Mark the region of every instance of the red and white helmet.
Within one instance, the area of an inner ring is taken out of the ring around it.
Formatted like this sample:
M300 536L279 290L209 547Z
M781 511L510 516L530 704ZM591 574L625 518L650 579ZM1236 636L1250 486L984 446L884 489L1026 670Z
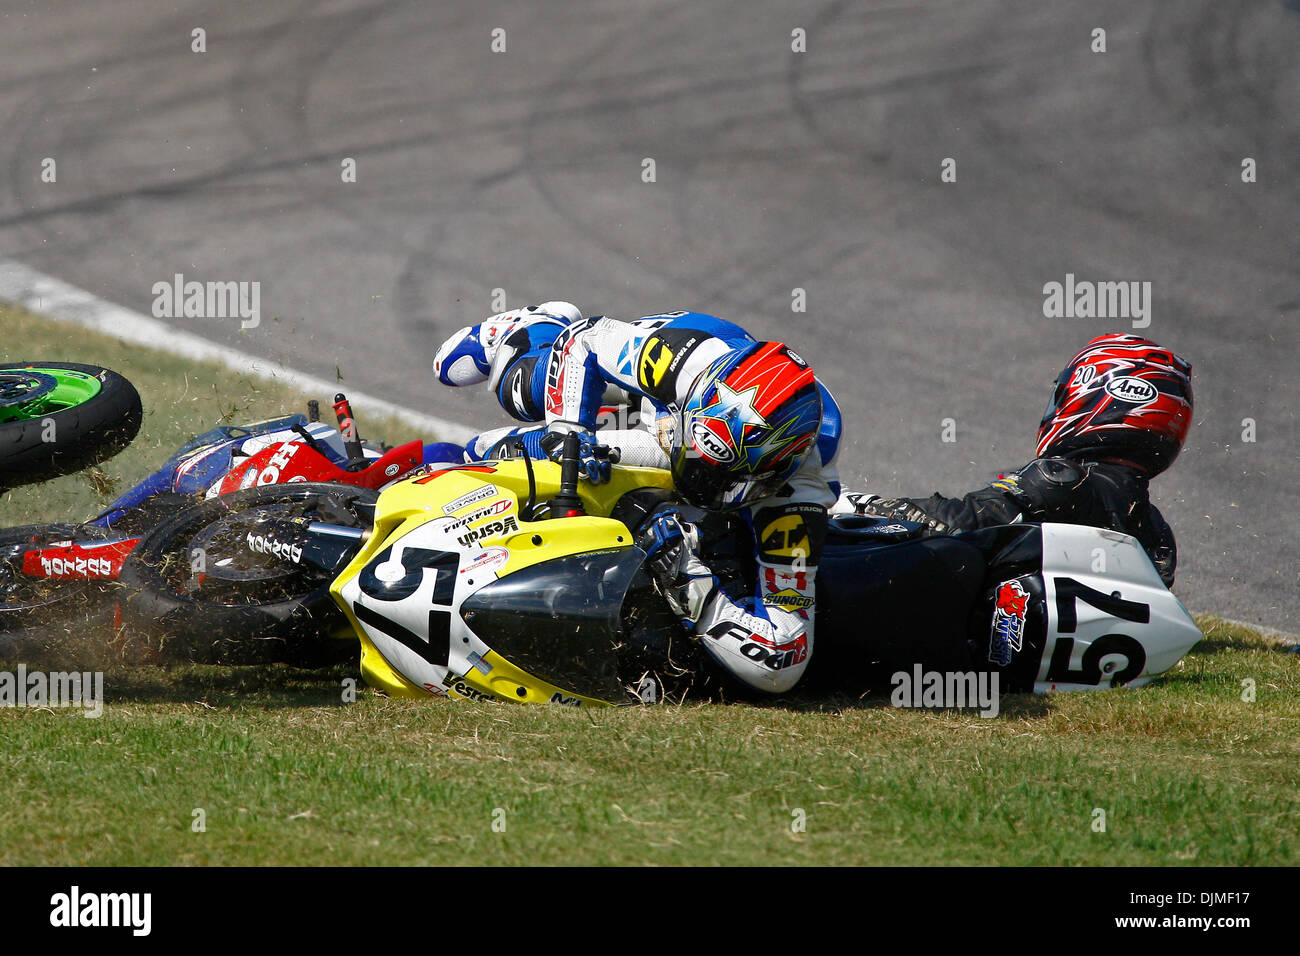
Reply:
M1071 361L1056 380L1054 391L1041 421L1036 454L1040 457L1095 457L1132 462L1150 478L1165 470L1176 458L1188 433L1193 413L1192 366L1176 354L1144 338L1133 334L1113 333L1094 338Z
M676 490L684 501L706 510L723 511L739 509L778 492L815 448L824 412L819 385L812 370L804 359L780 342L757 342L723 354L697 376L665 436Z

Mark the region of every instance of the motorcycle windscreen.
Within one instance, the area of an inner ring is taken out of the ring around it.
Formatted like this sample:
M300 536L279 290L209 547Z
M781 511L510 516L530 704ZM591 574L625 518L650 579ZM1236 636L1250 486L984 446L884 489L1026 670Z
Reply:
M627 590L646 557L639 548L626 548L558 558L522 569L478 590L461 604L461 616L469 627L495 652L529 674L577 694L616 703L628 700L629 692L619 680L617 649L621 641L620 613Z

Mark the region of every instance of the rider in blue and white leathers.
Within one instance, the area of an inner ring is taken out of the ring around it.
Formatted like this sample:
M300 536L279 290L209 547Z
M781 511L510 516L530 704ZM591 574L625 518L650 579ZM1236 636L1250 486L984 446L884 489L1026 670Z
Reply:
M444 385L462 385L488 381L502 406L518 421L546 423L540 427L500 429L477 436L467 444L466 459L489 457L503 441L521 438L534 457L555 449L547 434L579 432L584 440L584 474L598 482L609 472L597 449L597 418L602 405L627 404L640 415L637 427L600 430L598 444L618 448L624 463L673 469L681 498L708 511L735 513L753 533L758 578L753 595L729 596L700 555L697 529L670 513L659 515L639 537L655 582L686 627L731 675L760 692L783 693L794 687L807 668L813 649L816 573L829 510L840 494L834 463L841 431L837 404L800 357L779 343L761 343L734 323L696 312L672 312L625 322L599 316L584 319L569 303L551 302L534 308L507 312L453 334L439 350L433 368ZM700 440L726 445L730 435L741 436L717 452L723 461L760 462L745 471L742 462L710 470L711 459L695 452ZM792 396L777 407L768 398L779 393L778 382ZM780 465L767 468L767 463L793 441ZM768 428L780 413L789 418L778 430ZM711 426L722 442L705 434Z

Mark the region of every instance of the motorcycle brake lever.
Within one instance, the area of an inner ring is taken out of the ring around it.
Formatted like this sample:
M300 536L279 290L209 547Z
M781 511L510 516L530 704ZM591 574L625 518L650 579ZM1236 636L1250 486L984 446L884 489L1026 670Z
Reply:
M295 424L291 430L298 434L311 449L324 457L327 457L317 440L308 431L304 426Z

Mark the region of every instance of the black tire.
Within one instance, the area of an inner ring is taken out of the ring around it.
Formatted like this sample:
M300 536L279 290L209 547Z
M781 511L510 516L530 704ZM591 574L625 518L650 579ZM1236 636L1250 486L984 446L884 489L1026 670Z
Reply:
M222 576L210 568L222 559L220 552L208 554L209 572L196 583L189 569L191 544L199 535L214 535L219 548L224 530L237 536L268 508L282 515L317 515L325 522L363 528L369 525L368 504L377 500L378 493L364 488L324 483L297 483L253 488L208 500L172 515L147 535L127 559L120 579L119 606L127 636L143 635L159 642L164 657L202 663L239 664L282 662L308 667L336 663L357 653L354 642L336 639L349 633L347 620L327 593L332 577L310 566L289 570L281 563L268 563L266 577L241 582L222 579L220 590L203 591L204 578Z
M109 459L127 447L138 433L142 420L141 400L135 387L120 374L98 366L50 362L0 363L0 373L28 368L45 368L66 370L93 376L100 381L100 391L83 403L32 418L0 424L0 490L43 481L74 472ZM48 421L53 421L57 441L44 441Z

